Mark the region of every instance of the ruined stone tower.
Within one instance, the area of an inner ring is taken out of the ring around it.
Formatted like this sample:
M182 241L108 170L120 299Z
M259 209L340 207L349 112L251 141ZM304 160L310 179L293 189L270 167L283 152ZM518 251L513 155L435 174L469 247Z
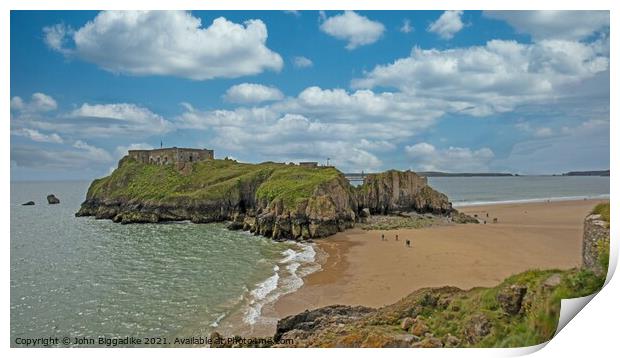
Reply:
M128 155L139 162L145 164L167 165L168 164L181 164L197 162L208 160L212 160L214 157L214 151L206 149L182 148L173 147L171 148L166 148L147 150L129 150Z

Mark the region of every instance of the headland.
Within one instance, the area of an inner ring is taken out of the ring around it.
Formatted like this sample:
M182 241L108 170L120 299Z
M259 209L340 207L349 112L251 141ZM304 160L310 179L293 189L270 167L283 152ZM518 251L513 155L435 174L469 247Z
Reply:
M356 222L363 222L371 215L379 214L390 215L427 213L440 216L455 222L464 222L473 220L457 212L445 195L430 188L426 179L413 172L392 170L367 176L360 187L353 187L342 173L333 166L319 166L314 163L280 163L268 162L257 164L243 163L227 159L213 159L213 151L178 148L169 148L149 151L132 151L119 162L118 168L106 177L93 181L82 205L76 216L93 216L99 219L108 219L125 224L134 223L151 223L188 220L195 223L231 221L230 229L241 229L278 240L304 240L329 236L353 227Z

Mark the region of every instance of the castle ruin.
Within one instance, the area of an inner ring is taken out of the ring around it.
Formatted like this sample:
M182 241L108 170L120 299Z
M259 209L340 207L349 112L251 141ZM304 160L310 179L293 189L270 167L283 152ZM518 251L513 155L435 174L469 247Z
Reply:
M166 165L169 164L181 164L197 162L214 159L214 151L206 149L182 148L173 147L171 148L164 148L148 150L128 150L128 156L141 163L146 164Z

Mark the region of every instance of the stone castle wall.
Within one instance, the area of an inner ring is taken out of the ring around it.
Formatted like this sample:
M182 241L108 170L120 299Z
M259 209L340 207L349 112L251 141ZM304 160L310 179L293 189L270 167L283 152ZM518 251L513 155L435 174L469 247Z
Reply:
M597 214L587 216L584 222L584 231L582 253L582 259L583 267L592 271L598 274L605 274L607 273L602 271L607 268L602 267L600 256L603 255L609 255L609 252L605 248L609 248L610 232L607 222L601 220L601 216Z
M213 150L188 148L178 148L175 147L171 148L165 148L149 150L129 150L128 155L139 162L146 164L153 164L160 165L186 163L199 162L199 161L210 160L214 158L214 154Z

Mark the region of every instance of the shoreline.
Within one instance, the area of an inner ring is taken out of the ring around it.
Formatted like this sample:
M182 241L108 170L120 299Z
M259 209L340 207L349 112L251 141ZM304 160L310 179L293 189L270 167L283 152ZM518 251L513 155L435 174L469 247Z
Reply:
M602 195L582 196L554 197L541 198L523 199L519 199L495 201L479 201L461 202L457 202L453 203L453 207L459 209L464 209L472 207L483 206L490 206L514 204L528 204L532 203L555 202L578 201L585 200L610 200L610 194L600 194Z
M385 231L386 241L380 241L381 231L372 230L350 229L320 240L315 240L314 246L327 254L320 269L303 278L304 284L296 291L281 296L275 301L265 306L265 310L281 318L307 310L334 304L355 305L378 307L393 303L417 289L427 287L454 286L462 289L496 286L508 276L531 269L569 269L581 265L582 224L585 217L596 204L609 199L591 199L546 201L539 202L517 202L463 206L458 209L468 214L486 218L489 212L489 224L451 224L419 229L402 229ZM263 327L259 332L271 334L275 326ZM406 248L403 243L408 238L412 239L412 248ZM494 217L498 217L498 224L491 223ZM397 233L400 241L394 240Z
M233 336L237 335L257 337L272 336L272 331L280 317L273 309L273 305L283 296L294 293L305 284L305 277L322 269L322 265L327 261L327 254L317 244L302 242L289 242L290 247L281 252L282 258L275 261L272 275L259 282L253 288L248 288L241 296L232 310L223 314L209 327L226 336Z

